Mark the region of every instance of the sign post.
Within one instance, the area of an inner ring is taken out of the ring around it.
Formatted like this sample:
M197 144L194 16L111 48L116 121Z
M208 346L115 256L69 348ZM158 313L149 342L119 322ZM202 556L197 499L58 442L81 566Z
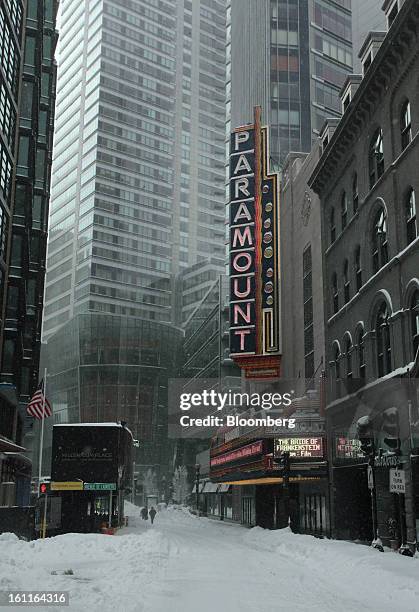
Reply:
M373 470L371 465L368 465L367 468L367 473L368 489L372 490L374 487L374 483Z
M113 496L113 492L111 488L110 492L109 505L109 529L113 528L112 527L112 510L113 510L112 506Z

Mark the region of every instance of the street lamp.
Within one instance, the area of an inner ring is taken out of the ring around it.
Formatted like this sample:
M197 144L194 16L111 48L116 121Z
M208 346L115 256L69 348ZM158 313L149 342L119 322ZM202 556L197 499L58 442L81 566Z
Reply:
M195 467L195 471L196 491L196 508L197 514L199 517L199 489L200 473L200 469L201 467L199 463L196 463Z

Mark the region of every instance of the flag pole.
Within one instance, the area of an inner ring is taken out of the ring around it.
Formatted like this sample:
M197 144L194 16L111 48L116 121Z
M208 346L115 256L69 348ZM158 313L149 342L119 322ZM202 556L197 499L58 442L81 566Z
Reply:
M45 410L46 388L47 367L44 370L43 387L42 392L43 390L42 413L40 438L39 455L39 460L38 483L38 499L40 496L40 487L42 471L42 466L43 444L44 432Z

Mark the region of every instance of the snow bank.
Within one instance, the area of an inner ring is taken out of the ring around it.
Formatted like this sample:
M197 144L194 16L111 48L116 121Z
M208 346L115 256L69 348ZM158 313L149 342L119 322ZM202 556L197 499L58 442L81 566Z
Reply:
M69 534L28 543L20 540L13 534L0 534L0 589L49 590L70 591L70 608L53 607L64 612L212 612L279 612L377 612L417 612L419 597L418 560L404 557L391 552L382 553L365 546L292 534L289 529L271 531L255 528L248 530L234 524L228 524L192 515L185 507L171 506L157 513L154 525L140 518L140 509L128 503L125 510L129 516L129 526L119 531L116 536L97 534ZM73 575L63 575L64 570L73 570Z

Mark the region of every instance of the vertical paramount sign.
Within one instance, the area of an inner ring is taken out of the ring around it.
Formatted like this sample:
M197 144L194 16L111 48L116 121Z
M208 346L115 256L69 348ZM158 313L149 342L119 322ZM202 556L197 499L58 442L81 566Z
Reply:
M279 283L279 227L278 174L269 172L268 128L260 126L260 107L255 107L254 125L237 128L231 135L230 166L230 353L235 362L245 370L247 378L271 378L280 376L280 306Z

